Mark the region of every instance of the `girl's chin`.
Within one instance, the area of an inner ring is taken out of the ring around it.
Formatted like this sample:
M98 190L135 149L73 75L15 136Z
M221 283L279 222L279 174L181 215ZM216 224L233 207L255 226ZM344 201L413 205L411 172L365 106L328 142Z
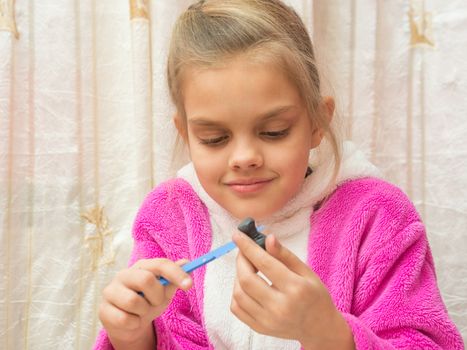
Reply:
M272 215L277 211L277 209L265 210L258 210L258 208L251 208L251 210L247 210L247 208L242 208L243 210L232 212L231 213L233 216L240 220L242 220L247 217L249 217L253 218L257 222L266 220L268 218Z

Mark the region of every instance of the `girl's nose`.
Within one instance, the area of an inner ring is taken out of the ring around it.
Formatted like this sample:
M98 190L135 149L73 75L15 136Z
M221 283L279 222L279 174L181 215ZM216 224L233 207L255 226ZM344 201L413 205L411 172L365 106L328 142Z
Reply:
M261 152L259 148L254 145L254 143L247 142L243 142L235 145L229 158L229 167L235 170L243 170L254 169L263 166L263 157Z

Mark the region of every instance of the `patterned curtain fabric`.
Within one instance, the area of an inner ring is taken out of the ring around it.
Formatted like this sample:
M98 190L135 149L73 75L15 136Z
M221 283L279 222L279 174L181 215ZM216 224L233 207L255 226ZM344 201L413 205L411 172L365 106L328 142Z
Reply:
M177 166L186 161L186 155L173 157L175 133L171 120L173 110L165 84L165 62L168 40L174 19L193 1L105 0L72 0L54 1L0 0L0 271L3 278L0 284L0 349L90 349L100 325L96 314L101 290L119 269L126 265L132 247L130 231L134 215L146 193L159 182L173 175ZM467 69L465 37L467 33L467 4L464 0L340 1L287 0L302 16L313 37L326 91L337 96L338 112L335 119L344 121L347 136L359 145L390 181L396 183L411 197L425 221L435 260L440 287L451 315L467 340L467 258L463 251L467 245L467 178L466 174L467 134Z

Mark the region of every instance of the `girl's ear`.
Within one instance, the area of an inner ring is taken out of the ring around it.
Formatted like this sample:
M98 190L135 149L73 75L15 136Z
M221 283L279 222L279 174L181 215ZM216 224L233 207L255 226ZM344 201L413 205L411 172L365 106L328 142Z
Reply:
M330 96L324 96L322 99L320 109L325 116L327 120L327 123L330 124L332 120L334 114L335 108L335 100ZM321 141L324 136L324 130L321 128L317 129L316 128L313 132L311 145L310 149L317 147L321 142Z
M323 104L322 108L323 108L328 120L328 124L330 124L332 120L335 110L335 99L330 96L324 96L322 100L322 104Z
M181 136L185 143L187 143L188 139L186 124L182 117L178 114L180 113L175 113L173 117L173 121L176 128L180 136Z

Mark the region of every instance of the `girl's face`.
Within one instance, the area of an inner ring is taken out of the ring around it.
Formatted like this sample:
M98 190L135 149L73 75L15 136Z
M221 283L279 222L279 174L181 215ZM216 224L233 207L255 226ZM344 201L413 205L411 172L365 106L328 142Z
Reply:
M249 216L259 220L264 219L285 205L299 190L303 182L308 164L309 151L321 142L320 130L312 130L309 116L297 88L292 84L284 73L272 64L253 63L244 56L231 61L225 67L189 71L185 77L183 86L184 104L187 119L186 126L177 115L174 122L188 144L190 155L199 179L206 192L219 204L237 218L242 219Z

